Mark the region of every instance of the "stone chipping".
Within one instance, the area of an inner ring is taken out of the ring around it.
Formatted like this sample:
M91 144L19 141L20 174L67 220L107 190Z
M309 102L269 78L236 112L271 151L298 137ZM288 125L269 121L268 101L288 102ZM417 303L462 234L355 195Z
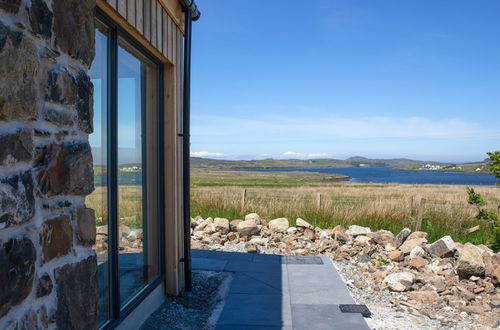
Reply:
M213 220L196 217L192 222L192 248L240 252L291 255L325 255L331 258L338 269L356 301L369 307L373 314L372 318L367 320L370 327L376 329L403 329L407 328L430 329L491 329L500 327L500 255L483 245L463 244L455 242L448 236L434 242L428 242L428 233L414 232L407 228L394 234L384 230L373 232L368 228L361 229L353 227L353 236L347 228L337 226L333 229L316 228L302 218L296 227L290 227L284 232L271 230L275 223L273 219L262 219L257 231L252 235L244 235L234 226L226 235L219 232L207 232L197 227L201 223L208 227Z

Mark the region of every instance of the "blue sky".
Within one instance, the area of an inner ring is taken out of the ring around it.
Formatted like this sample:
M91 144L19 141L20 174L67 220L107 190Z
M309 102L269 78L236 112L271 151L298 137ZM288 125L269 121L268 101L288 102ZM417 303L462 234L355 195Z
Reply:
M483 159L487 151L500 149L500 22L500 1L492 0L471 1L329 0L196 0L202 12L201 20L194 22L192 72L192 155L231 159L284 158L344 158L355 155L386 158L399 157L447 161L469 161Z

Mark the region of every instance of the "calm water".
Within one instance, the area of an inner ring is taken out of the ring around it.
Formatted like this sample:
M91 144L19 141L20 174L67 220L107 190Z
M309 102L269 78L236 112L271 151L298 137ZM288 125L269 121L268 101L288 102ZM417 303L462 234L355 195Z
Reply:
M352 178L350 182L373 183L390 183L413 184L435 184L458 185L495 185L497 181L495 177L491 175L481 174L456 173L450 172L421 172L393 170L389 167L371 167L369 168L337 168L315 169L284 169L262 170L260 171L303 171L345 175Z

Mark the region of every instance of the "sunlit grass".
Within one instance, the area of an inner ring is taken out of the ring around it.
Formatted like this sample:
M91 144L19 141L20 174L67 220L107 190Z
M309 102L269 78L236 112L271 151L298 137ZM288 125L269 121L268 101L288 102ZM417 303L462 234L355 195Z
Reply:
M255 212L267 219L286 217L293 223L298 216L321 228L332 228L336 225L348 226L353 224L368 226L373 230L386 229L396 233L404 227L415 229L415 223L419 210L420 200L424 199L422 230L428 232L431 242L445 235L451 235L456 241L480 244L494 241L494 232L489 222L475 219L477 211L473 206L467 204L466 186L436 185L368 184L325 181L324 177L329 175L313 173L268 174L243 172L213 172L208 174L194 173L192 183L191 216L214 217L224 217L230 219L242 219L248 213ZM119 211L120 223L133 228L141 228L142 218L142 194L140 186L119 186ZM87 205L96 211L97 225L107 224L106 195L106 188L98 187L86 200ZM488 207L493 211L500 203L500 188L483 186L475 188L476 192L482 194L488 203ZM247 188L247 198L244 208L241 203L243 188ZM467 229L480 224L481 230L468 234ZM321 194L321 208L317 207L318 194Z

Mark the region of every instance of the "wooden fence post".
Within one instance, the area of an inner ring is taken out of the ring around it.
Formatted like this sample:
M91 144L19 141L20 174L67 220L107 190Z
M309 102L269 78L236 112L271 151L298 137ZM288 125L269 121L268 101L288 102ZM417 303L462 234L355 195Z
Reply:
M241 209L244 209L246 204L247 194L247 190L245 187L242 191L241 202Z
M414 212L414 196L411 196L410 199L410 213L409 211L410 216L413 216Z
M419 204L416 222L416 231L420 231L421 229L423 218L423 216L425 208L426 200L425 198L421 198L420 200L420 204Z
M321 193L317 193L317 209L319 210L321 209L321 205L322 199Z

